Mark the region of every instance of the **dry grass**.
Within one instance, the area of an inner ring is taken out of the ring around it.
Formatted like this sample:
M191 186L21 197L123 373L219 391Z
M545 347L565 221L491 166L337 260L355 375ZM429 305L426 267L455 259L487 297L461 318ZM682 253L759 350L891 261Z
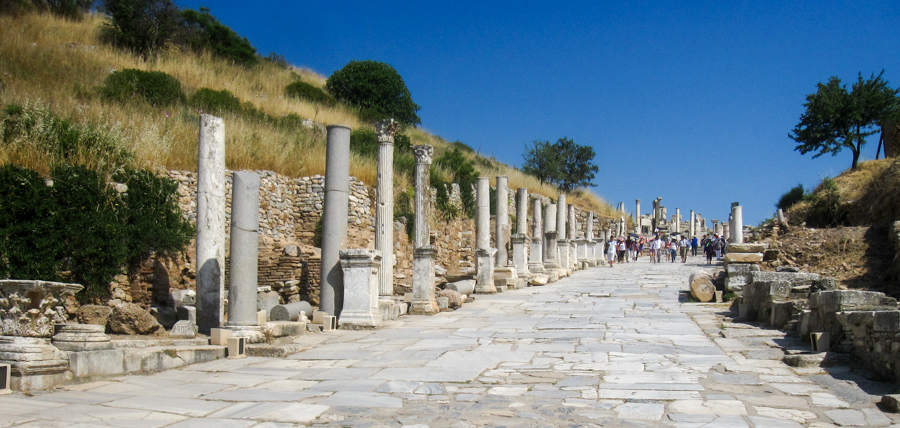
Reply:
M324 86L325 77L304 68L282 69L267 63L248 69L203 55L171 49L155 63L145 63L128 54L98 43L98 36L103 17L90 15L80 22L72 22L46 15L27 15L16 18L0 16L0 104L39 104L65 119L106 130L117 137L121 147L133 153L136 167L196 170L198 113L186 107L163 109L139 103L112 103L100 99L96 90L111 71L127 68L161 71L177 77L188 95L202 87L230 91L241 100L274 117L292 114L323 124L343 124L355 129L363 125L353 110L340 105L332 108L283 97L284 86L299 79L318 86ZM227 167L231 169L263 169L294 177L325 174L325 136L317 129L293 131L241 116L226 116ZM556 198L556 189L510 167L474 154L469 154L480 173L491 176L507 174L511 188L526 187L531 192ZM8 148L0 148L0 162L21 164L45 172L51 162L46 153ZM352 156L350 174L371 185L376 183L376 165L372 159ZM570 195L570 202L609 217L613 208L591 192ZM414 144L432 144L438 157L449 146L445 140L418 128L404 130ZM412 183L398 173L394 192L401 192Z

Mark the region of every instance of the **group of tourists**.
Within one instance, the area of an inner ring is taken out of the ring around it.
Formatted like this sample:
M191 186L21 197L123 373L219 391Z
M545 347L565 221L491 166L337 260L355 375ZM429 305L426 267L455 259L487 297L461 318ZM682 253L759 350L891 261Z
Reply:
M682 263L686 263L688 256L697 256L698 249L702 249L707 258L707 264L712 264L712 256L721 261L723 251L727 244L724 238L716 234L712 236L705 235L700 240L695 236L690 239L683 235L678 235L665 239L658 233L651 237L646 237L632 234L627 237L613 237L606 243L605 252L610 267L617 263L623 263L636 262L648 250L651 263L661 263L664 256L665 262L674 263L678 259Z

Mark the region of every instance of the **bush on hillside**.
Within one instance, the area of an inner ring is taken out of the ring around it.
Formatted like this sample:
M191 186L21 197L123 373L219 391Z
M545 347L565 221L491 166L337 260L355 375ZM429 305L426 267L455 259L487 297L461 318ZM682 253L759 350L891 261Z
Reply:
M155 59L168 44L174 41L179 30L179 12L177 6L170 0L102 0L99 10L107 14L108 18L101 31L101 38L104 42L129 51L145 60Z
M387 117L391 117L400 122L410 125L419 125L421 121L416 112L421 108L412 101L410 93L399 73L391 66L385 63L369 60L367 61L352 61L329 77L326 82L326 90L336 98L360 109L373 109Z
M10 104L4 108L4 116L0 124L0 138L8 151L20 153L26 157L32 156L49 157L48 164L83 164L108 174L124 167L132 161L133 155L125 149L121 148L117 139L111 132L86 124L76 125L55 115L42 105L29 104L24 107L14 104Z
M285 58L281 55L271 51L269 55L263 58L266 61L276 66L277 67L285 70L290 69L290 65Z
M359 128L352 131L350 135L350 149L354 152L366 157L377 158L378 154L378 140L376 132L374 130L367 128Z
M299 99L328 106L332 106L336 103L335 99L323 91L322 89L308 83L301 81L297 81L290 84L285 88L285 96Z
M798 185L792 188L781 196L776 204L776 208L779 209L786 210L795 204L799 202L804 199L805 192L804 188L802 184L798 184Z
M189 104L192 108L203 111L205 113L220 115L228 113L237 114L241 112L243 108L240 100L227 90L215 90L208 88L200 88L190 97Z
M215 56L248 67L255 66L259 61L256 50L246 38L242 37L227 26L221 23L204 7L199 11L188 9L181 11L182 41L185 45L197 51L208 51Z
M134 69L125 69L120 71L116 71L107 76L99 90L101 95L107 99L122 102L135 99L145 101L156 107L162 107L186 102L186 98L179 81L174 77L163 72L155 71L146 71Z
M436 159L435 164L443 168L451 173L453 181L457 183L460 187L460 195L464 213L469 218L474 217L476 205L473 187L477 184L478 174L473 165L463 154L459 149L455 148L451 151L447 151Z
M19 166L8 164L0 167L0 204L4 207L0 212L0 278L25 279L37 279L51 281L58 280L62 258L59 244L56 240L58 230L55 218L47 215L53 211L51 199L51 188L46 185L45 179L35 172Z
M806 222L809 227L827 227L847 224L847 214L842 205L842 198L838 186L833 178L825 178L822 182L808 198L810 203L809 207L806 211Z

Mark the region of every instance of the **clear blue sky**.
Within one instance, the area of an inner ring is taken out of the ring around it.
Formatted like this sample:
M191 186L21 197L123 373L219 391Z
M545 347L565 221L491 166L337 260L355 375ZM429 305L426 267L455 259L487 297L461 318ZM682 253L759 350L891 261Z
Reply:
M641 199L645 214L658 195L671 214L680 207L684 216L692 208L708 219L727 219L733 200L743 204L744 222L754 224L772 215L778 197L799 182L810 189L824 177L837 175L851 164L851 152L815 159L794 151L795 143L787 137L804 110L805 96L833 75L850 84L861 71L865 77L883 70L892 87L900 87L900 3L896 1L723 1L658 2L646 1L585 1L581 2L479 1L374 2L362 1L175 1L182 7L208 6L218 19L248 39L264 55L274 51L296 65L306 67L328 76L352 60L375 60L389 63L400 72L421 110L422 127L450 141L458 140L503 162L520 166L525 145L536 139L554 141L562 136L595 148L600 171L591 190L615 206L621 200L632 213L635 199ZM871 137L862 159L873 159L878 136Z

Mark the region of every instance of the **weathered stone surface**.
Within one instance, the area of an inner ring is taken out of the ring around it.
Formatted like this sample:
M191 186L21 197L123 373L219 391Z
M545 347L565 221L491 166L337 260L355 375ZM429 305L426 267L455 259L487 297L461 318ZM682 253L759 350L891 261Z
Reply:
M474 292L475 284L475 280L462 280L446 284L446 289L455 290L460 294L469 295Z
M549 281L549 276L545 274L533 274L528 281L529 284L533 286L541 286L546 285Z
M883 396L880 402L881 406L886 410L891 412L896 413L900 412L900 394L892 394Z
M725 256L725 263L761 263L763 260L763 253L727 253Z
M138 305L131 303L123 303L113 307L109 320L109 328L113 333L122 334L149 334L158 330L161 326L151 314Z
M82 285L32 280L0 280L0 335L27 337L50 337L53 333L53 328L55 324L65 323L67 318L64 302L70 296L83 289Z
M105 326L108 324L109 318L113 310L112 307L101 305L83 305L76 311L76 320L81 324L92 324Z
M446 297L448 300L448 307L453 308L457 308L461 306L462 302L460 299L460 294L456 291L448 289L440 290L436 291L436 297Z
M764 253L767 248L767 245L762 243L729 243L726 248L727 253Z

